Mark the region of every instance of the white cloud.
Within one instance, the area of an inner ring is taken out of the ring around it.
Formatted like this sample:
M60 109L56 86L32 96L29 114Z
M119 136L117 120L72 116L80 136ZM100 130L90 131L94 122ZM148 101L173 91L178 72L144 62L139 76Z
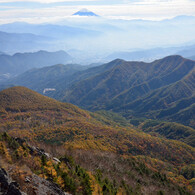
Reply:
M17 21L36 22L34 23L43 22L49 22L59 20L72 15L75 12L79 10L84 7L96 13L101 16L113 18L134 19L134 18L139 19L150 19L157 20L174 17L178 15L195 15L195 0L144 0L136 1L124 0L123 3L115 5L94 5L86 4L82 6L69 5L65 6L56 6L40 8L35 8L31 9L30 7L18 8L14 8L5 10L1 10L0 15L0 23L3 23ZM70 1L68 0L46 0L48 1L40 0L30 0L32 1L36 1L48 3L48 2L65 1ZM15 0L6 0L6 2L10 1L10 2ZM90 1L95 1L93 0L87 0ZM0 0L1 2L5 0Z
M6 3L21 2L35 2L48 4L49 3L64 2L74 2L71 0L0 0L0 3ZM76 0L77 2L82 1L87 1L85 2L93 1L97 1L95 0Z
M111 3L109 4L122 4L120 3L129 4L135 3L138 4L151 4L168 3L173 2L177 3L181 2L185 3L190 2L194 2L194 0L132 0L134 1L130 0L120 0L112 2L112 0L108 0L106 1ZM102 2L104 4L106 3L102 0L0 0L0 3L5 3L22 2L36 2L46 4L50 3L65 2L80 2L78 1L87 2L94 1L98 2Z

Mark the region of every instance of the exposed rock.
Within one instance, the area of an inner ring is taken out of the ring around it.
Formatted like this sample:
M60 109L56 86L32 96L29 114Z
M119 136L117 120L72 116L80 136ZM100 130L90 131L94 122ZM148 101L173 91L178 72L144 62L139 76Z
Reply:
M44 179L36 175L32 175L31 182L35 187L36 188L35 190L36 194L41 195L46 195L44 194L53 195L71 195L68 193L64 192L60 189L58 185L50 181Z
M26 177L25 180L25 182L30 183L31 181L32 180L28 177Z
M42 156L40 155L45 155L45 151L44 150L37 147L36 146L36 151L38 154L38 155Z
M48 159L49 158L52 156L48 153L45 153L45 155Z
M58 159L59 158L54 157L53 156L53 160L58 163L62 162Z
M69 195L71 194L67 193L60 189L60 188L57 184L52 181L47 180L38 176L34 174L30 175L26 175L23 180L21 187L23 189L27 189L24 191L28 194L46 195ZM24 192L20 192L19 188L19 184L16 182L11 181L7 173L4 169L0 169L0 195L22 195L26 194ZM48 153L47 153L42 149L29 145L25 145L29 150L29 152L33 155L44 156L49 159L52 159L56 164L61 162L58 158L54 157ZM25 140L24 140L20 138L13 138L22 146L24 146ZM17 178L15 178L18 182Z
M9 183L9 179L6 171L2 168L0 170L0 194L5 195L22 195L19 189L17 188L19 188L19 184L17 182L13 182Z
M8 189L7 193L4 194L6 195L22 195L17 186L20 186L15 182L11 182Z
M8 179L6 171L2 168L0 170L0 192L6 192L8 190L9 186Z

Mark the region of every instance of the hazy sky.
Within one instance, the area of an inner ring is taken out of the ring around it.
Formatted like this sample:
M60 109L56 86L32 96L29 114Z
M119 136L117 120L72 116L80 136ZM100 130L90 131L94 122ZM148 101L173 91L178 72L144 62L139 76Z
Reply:
M9 0L0 0L0 23L4 23L18 21L24 21L36 23L45 22L52 22L64 19L71 16L75 12L83 8L86 8L90 10L103 17L111 18L134 19L148 19L157 20L174 17L178 15L195 15L195 0L71 0Z

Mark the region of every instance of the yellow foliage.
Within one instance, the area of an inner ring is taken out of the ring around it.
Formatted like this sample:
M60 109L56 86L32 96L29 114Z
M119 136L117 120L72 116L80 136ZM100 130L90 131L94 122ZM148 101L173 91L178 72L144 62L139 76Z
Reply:
M44 168L47 174L51 176L53 177L51 178L57 179L57 173L53 166L53 163L51 161L47 161L46 166L44 166Z
M56 180L57 184L60 184L58 185L62 188L64 188L64 182L61 176L57 177L57 182Z
M9 153L7 148L3 142L0 142L0 154L4 155L8 162L11 163L12 161L12 159Z
M17 150L19 157L24 157L24 151L22 147L20 146Z
M192 186L190 185L188 185L187 188L191 193L192 190Z
M92 195L98 195L102 194L102 190L100 186L96 181L95 177L93 176L91 172L87 172L91 180L91 186L93 190Z
M41 167L41 161L39 157L34 157L33 161L32 159L33 164L33 168L36 170L39 170Z

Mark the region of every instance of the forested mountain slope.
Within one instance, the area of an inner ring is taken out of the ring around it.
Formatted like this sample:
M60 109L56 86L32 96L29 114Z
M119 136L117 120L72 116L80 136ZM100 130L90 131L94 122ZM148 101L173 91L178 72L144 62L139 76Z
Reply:
M96 181L102 191L105 190L104 183L110 191L117 190L118 193L125 190L131 192L135 192L139 194L148 194L152 192L157 193L161 191L168 193L178 194L182 190L182 186L190 192L193 184L193 176L186 176L186 171L191 171L195 153L194 148L182 142L167 139L149 135L139 130L134 129L130 127L125 127L112 123L108 118L102 117L98 114L85 111L73 105L59 102L53 99L43 96L24 87L13 87L0 92L0 112L1 116L0 121L0 131L5 131L12 136L22 138L32 143L37 144L45 143L47 149L51 146L56 149L56 154L61 154L65 152L71 154L76 160L79 163L94 175L97 179ZM123 172L119 167L123 167ZM124 170L131 170L130 172ZM105 180L107 176L108 181ZM110 162L108 165L106 162Z
M145 117L155 119L175 121L189 126L194 127L194 112L195 78L195 61L183 58L177 55L175 56L169 56L151 63L137 62L129 62L118 59L106 64L91 68L74 65L59 65L28 71L4 84L26 86L38 92L42 93L45 88L55 88L54 92L45 94L63 102L69 102L89 110L109 110L120 113L127 118L138 117Z
M150 63L138 62L128 62L121 60L117 60L110 63L117 64L108 70L82 80L74 84L66 90L64 100L91 110L105 109L123 113L125 116L130 117L131 115L164 118L169 115L174 114L180 115L179 112L183 112L182 109L191 109L189 107L194 103L193 99L195 92L195 61L185 59L179 56L170 56ZM193 126L194 113L185 124ZM185 101L186 98L190 99L187 104L183 104L181 108L179 105L179 101ZM168 110L173 108L176 107L175 113L168 113ZM177 116L177 122L183 123L182 117ZM165 110L167 114L163 116Z

